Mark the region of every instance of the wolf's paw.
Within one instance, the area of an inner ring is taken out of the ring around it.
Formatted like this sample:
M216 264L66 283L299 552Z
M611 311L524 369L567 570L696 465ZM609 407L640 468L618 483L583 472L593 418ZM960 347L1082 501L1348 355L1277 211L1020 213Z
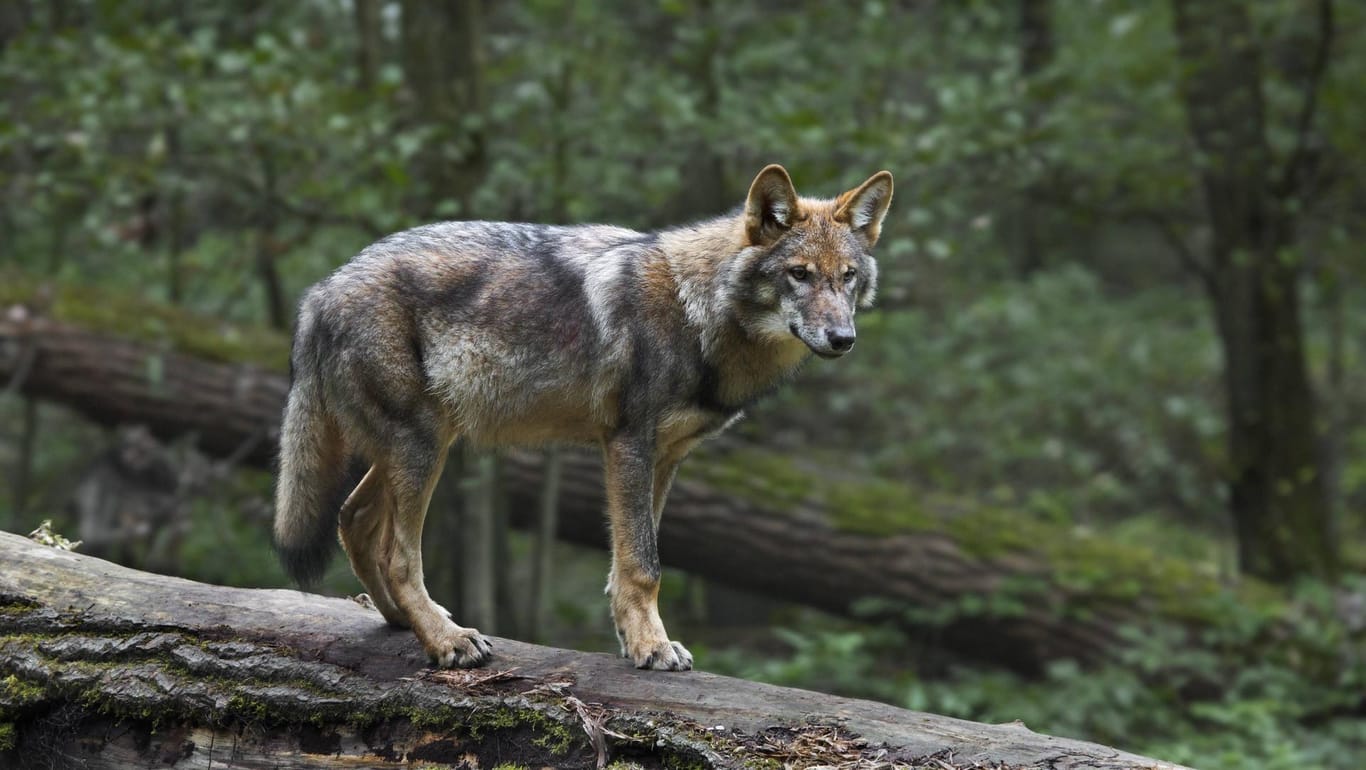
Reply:
M436 641L435 645L427 649L429 658L434 665L443 668L472 668L481 666L488 662L491 657L491 642L475 629L454 627L443 632Z
M659 643L639 645L634 652L629 652L624 656L631 658L637 668L644 669L675 671L684 671L691 670L693 666L693 656L680 642L665 640Z

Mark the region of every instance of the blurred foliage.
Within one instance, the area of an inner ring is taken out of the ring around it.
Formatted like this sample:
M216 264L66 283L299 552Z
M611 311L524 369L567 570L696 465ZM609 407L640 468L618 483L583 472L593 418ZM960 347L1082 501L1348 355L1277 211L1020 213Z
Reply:
M1232 601L1223 606L1229 621L1194 641L1179 627L1127 631L1133 643L1117 661L1085 670L1070 661L1057 661L1037 680L1006 673L954 667L946 676L924 678L909 663L906 651L917 648L904 635L887 628L823 622L800 630L781 628L773 632L786 653L757 657L735 648L708 651L707 660L711 670L784 685L810 687L851 696L873 698L914 709L992 723L1020 720L1035 731L1082 738L1207 770L1351 770L1366 750L1366 724L1359 715L1366 686L1366 650L1357 642L1364 618L1359 611L1344 614L1339 602L1366 589L1359 577L1343 590L1306 582L1293 596L1295 623L1278 626L1277 644L1264 655L1247 655L1246 641L1278 620ZM1306 657L1323 662L1313 676L1306 676Z
M984 550L1030 537L1036 520L1184 559L1204 583L1230 578L1220 349L1205 297L1182 265L1180 245L1198 254L1206 243L1198 169L1177 91L1180 70L1167 2L1051 2L1052 52L1037 72L1021 72L1018 4L988 0L832 3L577 3L560 0L486 4L484 109L459 127L484 136L488 165L476 190L432 190L419 162L448 133L413 118L414 91L403 81L398 3L381 2L381 60L374 83L362 87L356 24L350 2L30 0L0 10L0 302L49 292L43 311L224 360L283 366L284 338L265 331L273 279L288 302L375 237L433 216L606 222L655 228L736 206L754 172L768 162L785 163L803 193L831 195L885 166L897 174L898 192L881 244L882 310L860 317L860 351L837 365L812 363L799 386L760 407L741 430L835 475L835 480L736 458L730 486L761 476L768 500L794 503L815 488L856 504L849 527L886 532L946 507L987 511L956 532ZM1037 682L985 669L917 672L897 631L810 619L780 636L788 655L713 649L701 666L981 719L1014 720L1209 768L1347 768L1364 750L1360 629L1332 611L1329 588L1304 586L1285 650L1320 649L1331 671L1280 656L1240 659L1218 638L1193 646L1173 634L1143 639L1124 660L1094 672L1059 663ZM1366 267L1361 246L1366 187L1366 4L1341 0L1313 146L1323 169L1299 207L1294 258L1303 264L1309 357L1337 467L1340 539L1356 572L1366 569ZM193 501L181 559L191 577L243 585L281 585L267 542L269 477L243 473ZM1314 47L1312 4L1295 0L1248 3L1264 51L1268 141L1278 164L1296 147L1305 53ZM56 514L103 434L45 406L28 507ZM557 598L562 644L605 630L597 562L573 571ZM1076 563L1071 576L1122 595L1127 568L1098 558ZM1221 633L1265 626L1257 608L1229 605ZM928 608L929 613L1008 611L1020 598L1007 590L970 608ZM338 593L355 585L340 563L326 584ZM14 466L17 441L5 430L0 466ZM21 405L0 400L2 424L18 425ZM1201 677L1229 685L1213 696L1189 689ZM1041 265L1025 264L1027 234L1042 244ZM153 309L145 300L172 300L186 312ZM690 600L670 588L675 612Z

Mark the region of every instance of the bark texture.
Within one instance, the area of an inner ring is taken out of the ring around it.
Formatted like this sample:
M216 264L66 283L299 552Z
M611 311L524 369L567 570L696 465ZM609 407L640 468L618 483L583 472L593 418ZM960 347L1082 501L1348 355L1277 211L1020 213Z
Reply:
M1232 0L1174 0L1174 28L1185 75L1181 90L1191 136L1201 155L1199 170L1211 232L1210 263L1203 277L1213 304L1222 346L1229 417L1230 504L1239 546L1239 564L1246 573L1281 584L1307 576L1333 579L1338 573L1338 557L1319 447L1321 429L1307 367L1299 296L1302 261L1292 254L1294 211L1299 206L1316 95L1332 33L1332 3L1320 0L1322 62L1306 85L1297 146L1278 181L1266 135L1267 119L1262 90L1262 57L1246 4Z
M656 767L896 766L1050 768L1177 768L1099 745L1035 734L1020 724L985 725L860 701L699 673L638 672L624 660L497 639L492 666L470 672L423 669L421 649L410 633L386 628L377 612L353 602L290 591L217 587L133 570L5 533L0 536L0 735L8 736L0 764L15 766L287 768L384 767L407 761L432 766L492 767L499 763L586 768L621 760Z
M742 462L724 445L689 459L671 493L660 531L660 552L663 563L733 586L845 615L855 615L857 600L878 599L884 613L906 626L920 639L963 655L1030 672L1059 657L1093 661L1116 650L1122 625L1163 618L1187 621L1190 606L1218 586L1177 561L1060 531L1046 538L1023 529L1028 524L1001 513L979 519L974 512L958 512L947 521L915 520L903 530L881 531L861 523L860 515L875 523L902 515L918 502L897 496L899 486L847 485L846 496L795 491L795 481L764 481L756 463L785 469L783 458L746 449ZM216 363L74 326L41 320L0 321L0 382L19 378L24 393L69 405L101 423L141 422L162 438L196 434L201 448L215 455L233 455L266 469L272 464L287 381L283 375L250 365ZM593 453L564 453L557 532L565 541L606 548L601 466ZM506 452L500 478L514 526L535 528L544 459L539 452ZM1019 588L1010 607L983 606L982 598ZM1005 541L1010 545L983 551L981 542ZM1103 581L1095 578L1096 569L1112 571ZM1083 579L1066 579L1072 569Z

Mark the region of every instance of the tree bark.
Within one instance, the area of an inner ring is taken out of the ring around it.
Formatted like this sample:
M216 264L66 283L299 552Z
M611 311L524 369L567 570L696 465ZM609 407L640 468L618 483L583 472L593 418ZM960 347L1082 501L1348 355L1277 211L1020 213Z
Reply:
M562 456L559 448L552 448L546 451L538 504L533 553L533 568L524 629L525 634L532 639L541 640L544 629L548 626L554 558L562 468Z
M1338 558L1319 447L1319 425L1305 357L1299 293L1302 267L1289 249L1293 241L1293 214L1286 198L1296 191L1275 189L1271 153L1266 140L1260 53L1245 4L1232 0L1174 0L1174 27L1186 73L1180 87L1191 135L1200 152L1199 172L1212 234L1207 288L1213 303L1223 351L1229 419L1230 502L1243 572L1282 584L1308 575L1332 579L1338 573ZM1293 185L1300 153L1295 153L1285 176Z
M381 0L353 0L353 9L357 35L357 62L358 84L362 91L372 91L378 82L380 64L382 59L382 35Z
M12 41L18 38L27 30L30 25L31 14L27 0L6 0L0 3L0 53L3 53Z
M377 613L354 602L289 591L217 587L129 569L5 533L0 538L0 720L0 765L117 768L154 764L171 767L310 768L388 766L397 763L490 767L500 763L571 768L603 767L608 759L707 768L747 767L757 763L886 767L938 760L933 767L1090 768L1180 768L1102 746L1036 734L1020 724L980 724L861 701L705 674L639 672L622 659L495 639L495 659L486 669L442 671L423 668L423 653L411 633L386 627Z
M464 617L461 622L477 628L489 628L491 633L497 633L496 560L494 510L494 458L489 454L466 445L463 448L465 477L460 480L463 487L462 523L459 542L462 553L462 605Z
M411 94L413 119L431 129L432 142L418 154L417 177L427 182L428 189L413 214L427 220L438 213L427 209L442 199L457 201L462 217L469 218L472 195L485 176L487 165L482 115L485 104L484 84L483 11L481 0L443 0L439 2L403 0L401 13L402 61L405 82Z
M1060 531L988 552L973 549L970 512L954 512L954 528L932 526L867 534L837 523L860 511L874 518L898 514L897 506L916 504L874 491L865 502L792 496L778 481L768 485L748 467L739 477L730 445L720 445L689 459L672 491L661 526L660 551L663 563L739 588L850 616L859 616L858 600L878 600L880 611L913 632L913 639L963 655L1031 672L1059 657L1092 661L1108 656L1121 645L1120 628L1166 618L1185 623L1196 600L1219 590L1213 579L1148 551L1118 554L1119 546ZM214 363L49 320L0 321L0 382L9 377L29 350L33 359L23 392L67 405L103 424L140 423L164 438L195 434L201 449L218 456L233 455L264 469L271 467L288 382L283 375L252 366ZM557 534L569 542L606 548L600 461L595 452L564 452ZM514 526L535 528L544 459L539 452L504 452L503 492L508 496ZM1019 605L1001 610L958 611L1004 591ZM979 526L983 538L1027 523L985 518ZM1118 570L1105 580L1068 581L1073 568ZM783 460L751 451L744 462L780 467ZM1133 587L1117 594L1108 590L1113 584Z
M1044 112L1049 107L1033 87L1038 76L1052 61L1055 51L1051 0L1019 0L1019 15L1018 28L1020 52L1020 78L1033 97L1025 110L1025 118L1031 132L1037 132ZM1014 214L1018 231L1017 271L1020 276L1026 278L1041 270L1046 262L1043 240L1042 208L1035 203L1045 197L1046 191L1041 183L1035 182L1025 187L1018 199L1017 209Z

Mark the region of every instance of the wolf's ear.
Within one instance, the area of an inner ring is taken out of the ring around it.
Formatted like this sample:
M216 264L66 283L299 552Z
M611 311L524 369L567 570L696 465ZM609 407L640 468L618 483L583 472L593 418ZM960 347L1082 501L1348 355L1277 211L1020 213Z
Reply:
M763 246L772 244L788 230L798 215L798 197L789 176L782 166L774 164L766 167L756 176L750 188L745 206L745 220L747 236L751 244Z
M884 170L875 174L858 187L843 194L836 201L837 208L834 217L836 221L847 223L854 230L863 233L871 246L878 240L881 224L891 202L893 193L893 179L890 172Z

